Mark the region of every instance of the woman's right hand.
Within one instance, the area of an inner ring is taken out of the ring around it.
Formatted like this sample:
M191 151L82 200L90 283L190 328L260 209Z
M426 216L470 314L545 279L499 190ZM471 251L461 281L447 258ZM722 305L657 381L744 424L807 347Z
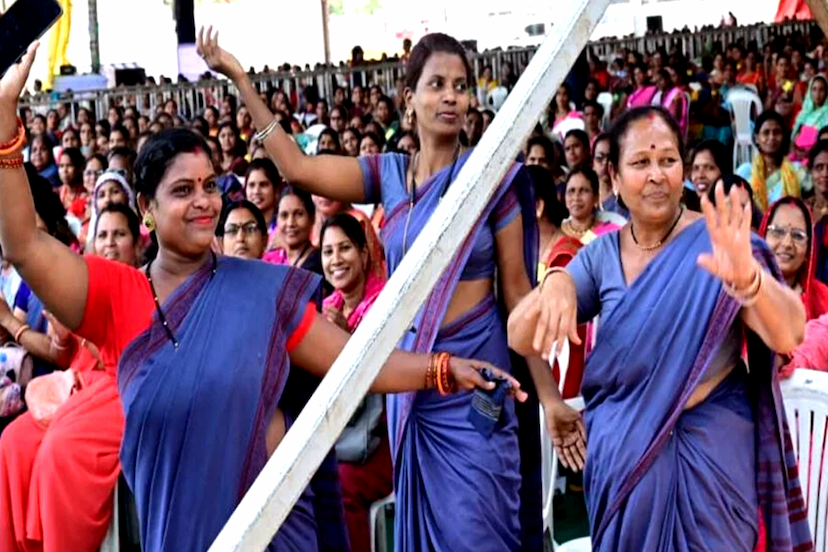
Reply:
M509 346L524 356L540 355L544 360L557 357L567 337L573 344L582 344L577 329L577 300L575 287L571 277L564 272L557 272L547 276L543 284L523 298L509 316L508 327Z
M586 456L586 433L581 414L567 405L562 400L558 400L549 405L544 405L544 410L547 428L560 461L567 468L576 471L582 470L585 464Z
M199 31L197 42L197 50L199 54L205 61L210 69L215 71L229 78L234 81L244 76L245 72L241 64L236 57L219 46L218 41L218 31L213 32L213 27L211 26L205 30L203 26Z
M30 47L19 63L12 65L0 80L0 143L4 143L14 137L17 131L17 105L30 73L38 46L37 41Z

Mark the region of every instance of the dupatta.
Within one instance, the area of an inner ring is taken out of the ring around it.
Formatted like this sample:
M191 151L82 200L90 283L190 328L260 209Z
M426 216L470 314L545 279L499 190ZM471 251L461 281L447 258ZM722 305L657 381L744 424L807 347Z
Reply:
M602 319L595 348L587 363L582 389L586 405L585 418L590 446L585 478L594 547L599 550L607 526L625 506L626 500L667 444L690 396L699 385L740 311L740 305L723 292L721 283L695 264L699 254L712 248L703 220L697 221L683 231L651 262L625 292L615 308ZM756 335L747 331L751 384L755 414L756 450L756 487L767 530L767 551L811 550L812 545L791 442L772 354ZM753 255L779 279L773 255L758 237L752 236Z
M211 262L197 271L168 298L163 309L170 328L181 344L176 351L156 313L150 327L126 348L119 363L118 384L126 419L121 459L124 474L136 497L143 549L149 552L164 550L206 551L267 461L266 433L289 376L288 339L299 326L308 305L319 288L319 277L305 271L224 257L218 260L214 274ZM282 550L303 551L316 544L313 508L303 495L273 541Z

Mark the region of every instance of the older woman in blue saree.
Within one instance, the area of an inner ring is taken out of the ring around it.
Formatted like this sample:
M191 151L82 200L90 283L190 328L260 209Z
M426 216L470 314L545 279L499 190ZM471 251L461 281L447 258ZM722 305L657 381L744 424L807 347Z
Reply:
M396 519L395 544L398 551L493 551L540 550L542 529L539 436L537 403L519 411L505 403L498 423L487 430L474 425L471 393L444 398L430 392L396 394L388 399L389 436L395 467ZM396 154L371 155L358 160L334 156L305 157L276 123L235 58L220 48L211 31L200 36L199 47L210 67L232 78L262 133L261 140L287 180L317 195L354 203L382 203L387 218L382 232L389 272L393 272L426 223L471 153L460 149L459 138L469 106L471 71L462 46L453 38L439 34L425 36L413 50L406 80L406 117L417 125L422 148L414 158ZM403 350L418 352L443 351L468 353L512 370L526 389L530 372L542 401L554 386L548 366L538 356L527 363L510 359L501 309L510 310L531 288L536 267L537 241L530 181L520 165L513 166L400 343ZM502 306L494 299L497 287Z
M136 187L145 225L152 229L158 243L158 256L141 270L95 257L83 258L36 228L31 194L21 162L0 164L0 238L5 256L59 321L96 345L106 357L104 363L118 364L118 384L125 414L124 439L120 456L123 472L136 497L143 551L206 551L299 412L290 379L301 372L323 377L348 340L348 334L315 313L320 278L303 270L226 257L218 258L211 250L222 203L208 144L201 136L183 128L161 132L147 141L136 163ZM381 394L434 388L439 380L443 394L480 387L490 391L495 387L477 371L484 368L507 380L522 400L518 382L490 364L443 355L418 355L395 351L371 388ZM268 550L310 552L318 549L313 495L306 489L274 539ZM16 119L16 103L34 59L34 48L0 80L0 143L23 145L22 125ZM12 148L12 159L19 160L19 150Z
M585 404L586 435L580 421L571 417L551 421L555 445L564 464L585 469L584 480L593 546L597 552L722 550L750 552L757 548L775 552L812 550L812 546L772 352L790 353L802 339L805 315L800 299L778 281L780 276L768 247L750 232L751 207L746 190L733 187L726 195L721 181L715 188L715 208L706 194L702 198L703 218L682 208L682 136L675 121L661 108L640 108L625 113L613 128L610 160L613 180L631 214L631 222L618 233L604 236L585 247L565 269L555 271L513 312L509 322L510 343L518 352L555 355L566 338L578 343L577 323L601 314L596 346L587 362L582 388Z

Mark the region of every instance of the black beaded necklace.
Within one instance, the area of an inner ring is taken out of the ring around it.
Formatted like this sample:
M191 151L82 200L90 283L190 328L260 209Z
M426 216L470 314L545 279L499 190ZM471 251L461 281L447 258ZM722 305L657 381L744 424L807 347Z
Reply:
M157 313L164 329L173 345L176 352L179 348L180 344L169 325L165 316L152 280L151 273L151 267L154 260L153 258L147 265L145 272L153 297ZM213 265L211 275L211 280L217 271L217 255L213 252L211 252Z

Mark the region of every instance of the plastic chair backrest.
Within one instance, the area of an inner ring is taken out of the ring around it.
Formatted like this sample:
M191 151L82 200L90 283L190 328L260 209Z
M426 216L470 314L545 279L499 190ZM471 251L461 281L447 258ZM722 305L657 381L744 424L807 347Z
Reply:
M600 92L597 97L597 101L602 107L604 111L602 119L602 128L607 129L611 119L611 114L613 103L613 95L609 92Z
M497 112L502 106L506 99L508 95L508 89L502 86L498 86L489 92L487 98L487 104L493 111Z
M568 132L574 129L585 130L585 123L582 119L575 117L570 117L565 120L555 125L554 130L555 134L562 142Z
M738 141L752 143L752 131L751 127L752 115L758 115L762 110L762 104L758 95L751 90L737 87L729 91L726 98L726 102L731 106L731 112L733 117L734 129L734 138Z
M808 519L815 545L815 552L828 552L828 474L828 450L826 450L826 429L828 425L828 373L803 369L796 369L790 379L781 382L786 414L799 467L799 474L803 497L807 507Z

